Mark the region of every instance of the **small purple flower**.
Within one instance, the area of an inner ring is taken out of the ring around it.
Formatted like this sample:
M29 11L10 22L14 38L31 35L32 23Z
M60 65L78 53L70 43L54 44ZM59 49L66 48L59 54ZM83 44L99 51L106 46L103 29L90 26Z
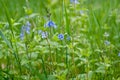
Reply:
M64 35L63 34L59 34L58 37L61 41L62 40L64 39Z
M48 34L47 36L47 32L41 32L41 33L42 38L47 38Z
M56 28L57 27L55 23L52 21L48 21L45 25L45 27L51 27Z

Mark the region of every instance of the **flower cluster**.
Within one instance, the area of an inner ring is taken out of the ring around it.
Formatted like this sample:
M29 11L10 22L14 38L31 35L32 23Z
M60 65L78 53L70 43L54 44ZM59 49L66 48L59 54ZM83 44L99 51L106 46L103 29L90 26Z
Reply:
M49 21L43 26L46 27L53 28L51 27L56 28L57 28L56 24L52 21L51 20ZM40 34L43 39L48 37L48 32L40 30L39 29L38 34Z
M21 27L20 39L23 40L24 39L24 35L25 33L30 34L30 30L31 24L28 20L26 23L26 24Z
M47 38L48 35L47 32L42 32L41 34L42 38Z
M60 40L64 40L65 36L64 38L64 34L60 33L62 34L58 34L58 39ZM71 38L68 34L66 37L67 42L68 41L72 40L71 39Z
M50 27L57 28L56 24L52 21L48 21L44 26L45 27Z
M63 34L59 34L58 37L58 39L63 40L64 39L64 35Z
M40 34L43 39L48 37L48 33L44 31L40 30L39 29L38 34Z
M30 34L30 31L31 27L30 29L31 25L29 21L27 21L26 24L21 27L20 39L23 40L24 38L25 33L28 34ZM44 39L48 37L48 33L49 32L40 30L39 29L38 34L41 35L41 38ZM48 21L45 25L44 27L49 27L52 28L50 27L56 28L57 27L55 23L52 21ZM59 35L58 33L58 39L60 40L64 40L64 34L60 33ZM67 35L66 40L70 41L71 39L69 35L68 37Z

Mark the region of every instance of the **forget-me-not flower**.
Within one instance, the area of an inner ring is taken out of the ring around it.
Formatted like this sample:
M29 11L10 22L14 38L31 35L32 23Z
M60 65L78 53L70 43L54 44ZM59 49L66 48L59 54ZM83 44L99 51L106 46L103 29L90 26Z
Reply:
M47 38L48 34L47 36L47 32L41 32L41 35L43 39L46 38Z
M42 36L40 37L43 38L43 39L48 37L48 33L46 31L38 30L38 34Z
M56 28L57 27L55 23L53 21L49 21L43 26L47 27L51 27Z
M59 34L58 37L61 41L62 40L64 39L64 35L63 34Z

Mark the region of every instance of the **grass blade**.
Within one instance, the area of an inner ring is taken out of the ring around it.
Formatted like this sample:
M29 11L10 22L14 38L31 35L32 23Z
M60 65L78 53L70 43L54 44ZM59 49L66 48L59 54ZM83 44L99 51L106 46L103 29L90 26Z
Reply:
M5 41L8 47L12 49L12 47L10 43L4 35L0 29L0 34L1 38Z

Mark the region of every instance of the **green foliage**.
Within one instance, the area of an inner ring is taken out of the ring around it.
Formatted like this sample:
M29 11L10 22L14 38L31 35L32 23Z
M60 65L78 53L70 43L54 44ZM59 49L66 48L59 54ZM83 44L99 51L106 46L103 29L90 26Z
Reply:
M0 0L0 7L2 7L0 11L0 25L0 80L119 80L120 78L120 39L120 4L120 0L76 0L79 2L73 3L68 0L14 0L8 1L10 0ZM57 35L62 34L59 36Z

